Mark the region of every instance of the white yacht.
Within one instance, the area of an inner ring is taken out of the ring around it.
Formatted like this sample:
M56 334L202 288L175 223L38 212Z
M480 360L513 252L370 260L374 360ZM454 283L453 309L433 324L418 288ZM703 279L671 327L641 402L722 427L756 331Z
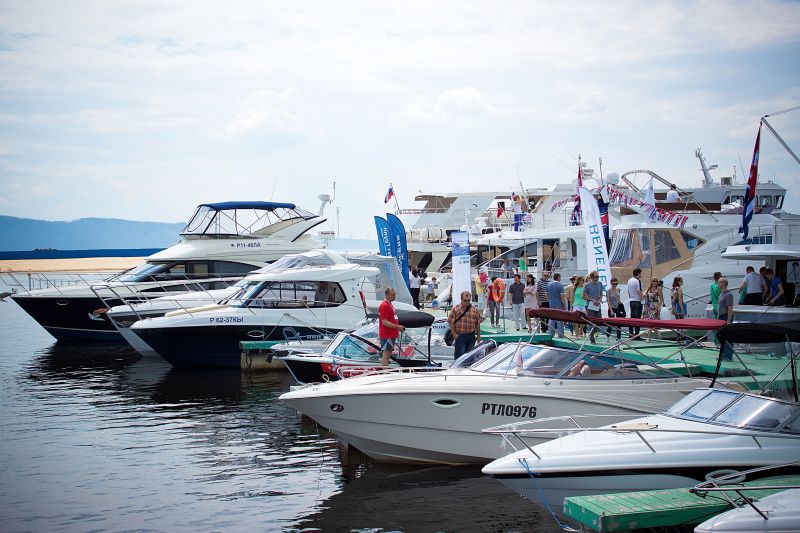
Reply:
M94 311L122 304L124 299L146 300L177 293L223 288L238 281L249 272L264 266L286 255L319 248L320 244L307 232L327 219L301 209L292 203L253 201L200 204L181 234L181 242L147 258L145 263L133 269L116 275L100 283L51 288L17 293L12 297L22 308L52 335L60 340L122 341L122 337L112 324Z
M381 273L379 268L348 262L341 262L331 265L252 273L246 279L247 283L240 292L221 304L171 312L162 317L140 320L131 326L131 331L161 356L174 365L191 366L240 366L240 342L250 340L283 341L288 335L306 338L319 338L352 328L379 305L378 292L382 300L384 286L376 282ZM414 309L412 305L397 301L395 307L399 309Z
M694 391L661 414L639 418L595 429L563 431L572 433L555 440L517 451L486 465L483 470L531 500L539 502L541 493L549 504L560 505L564 497L571 496L675 488L695 485L711 472L728 469L741 470L771 465L794 463L800 460L800 405L798 401L797 352L800 330L779 325L733 324L718 330L719 342L737 345L728 362L725 349L721 351L718 366L718 379L740 376L741 391L710 388ZM523 438L533 435L553 433L546 423L530 424L488 429L489 434L497 433ZM797 473L800 469L796 464L774 474Z
M630 364L616 356L521 343L503 345L467 368L453 368L431 373L387 373L355 377L344 380L301 388L282 395L281 399L335 433L342 439L376 460L396 462L449 463L482 463L508 453L501 437L481 433L482 428L499 423L570 414L579 415L635 414L659 412L697 388L707 386L708 380L684 378L655 365ZM599 416L595 425L603 425Z
M260 282L245 278L230 286L223 289L205 290L197 290L156 298L141 302L139 298L124 298L124 303L112 307L101 315L110 320L127 342L143 355L155 355L155 352L130 330L130 326L137 321L147 318L157 318L171 311L195 308L216 304L229 298L244 288L252 286ZM366 252L338 252L326 249L295 254L289 254L273 263L253 272L280 272L311 267L318 267L350 263L376 267L380 271L372 280L377 288L389 285L398 287L398 301L411 304L411 297L405 286L394 282L400 278L400 273L393 258L381 256Z

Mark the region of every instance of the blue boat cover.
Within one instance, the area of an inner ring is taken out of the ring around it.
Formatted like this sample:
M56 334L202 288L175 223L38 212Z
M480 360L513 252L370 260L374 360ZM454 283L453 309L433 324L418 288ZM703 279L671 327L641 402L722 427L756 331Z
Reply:
M272 210L280 208L295 209L296 205L291 203L287 203L260 201L231 201L229 202L222 202L201 204L198 207L206 206L218 210L243 209L251 209Z

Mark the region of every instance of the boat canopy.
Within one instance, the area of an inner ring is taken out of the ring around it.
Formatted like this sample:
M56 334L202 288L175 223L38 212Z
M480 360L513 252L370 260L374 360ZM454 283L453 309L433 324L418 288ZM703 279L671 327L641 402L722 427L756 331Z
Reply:
M567 311L545 308L529 309L529 314L537 318L592 325L627 327L636 327L693 330L717 330L725 326L725 320L709 319L654 320L646 319L589 317L580 311Z
M741 322L730 324L723 327L717 332L717 337L720 342L727 342L733 344L737 343L760 344L790 342L800 342L800 324L795 323L771 324Z
M268 236L301 222L313 219L325 220L318 216L304 210L291 203L266 202L262 201L253 201L249 202L225 202L200 204L186 226L181 232L182 236L189 238L232 237L240 238L245 237L259 238Z

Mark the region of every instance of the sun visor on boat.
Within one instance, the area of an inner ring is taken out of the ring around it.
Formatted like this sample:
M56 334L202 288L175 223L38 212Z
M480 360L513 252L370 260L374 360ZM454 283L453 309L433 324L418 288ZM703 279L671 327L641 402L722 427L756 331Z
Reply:
M800 342L800 323L792 322L780 324L743 323L732 323L721 328L717 333L718 338L720 342L725 341L729 343L741 343L760 344L788 342Z
M407 328L416 328L429 327L434 322L435 318L434 316L428 313L420 311L400 310L395 310L400 324ZM368 313L366 318L378 319L378 314L376 313Z
M576 311L568 311L545 308L529 309L532 316L544 319L591 325L602 325L624 327L637 327L694 330L717 330L725 325L725 321L714 319L653 320L647 319L587 317L584 313Z

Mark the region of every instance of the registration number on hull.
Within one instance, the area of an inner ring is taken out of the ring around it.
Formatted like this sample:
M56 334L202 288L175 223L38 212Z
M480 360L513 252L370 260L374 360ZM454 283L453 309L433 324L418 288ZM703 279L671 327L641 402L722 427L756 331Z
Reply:
M507 416L530 418L536 417L536 406L502 404L490 403L482 403L481 414L484 415Z
M244 322L244 317L232 316L227 316L223 317L213 317L209 318L209 323L240 323Z

